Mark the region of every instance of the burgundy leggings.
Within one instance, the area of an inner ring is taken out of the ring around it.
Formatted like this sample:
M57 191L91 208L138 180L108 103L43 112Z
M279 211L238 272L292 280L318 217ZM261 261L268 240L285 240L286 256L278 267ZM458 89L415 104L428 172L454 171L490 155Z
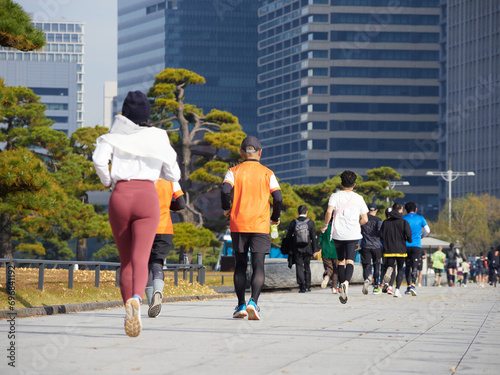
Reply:
M135 294L143 297L148 277L148 263L155 234L159 223L160 215L159 198L153 182L144 180L133 180L129 181L119 181L116 185L110 198L108 211L110 223L114 238L119 254L121 263L120 272L120 288L124 303Z

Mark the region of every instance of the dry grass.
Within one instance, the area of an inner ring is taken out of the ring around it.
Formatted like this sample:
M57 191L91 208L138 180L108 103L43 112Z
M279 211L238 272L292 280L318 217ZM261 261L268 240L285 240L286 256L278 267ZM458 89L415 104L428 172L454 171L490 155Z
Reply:
M68 270L62 269L45 269L44 284L44 291L39 291L38 286L38 269L28 268L16 268L14 283L16 299L15 309L30 307L34 307L76 303L84 303L110 301L121 301L121 296L119 288L115 286L115 271L100 271L100 288L95 288L95 271L74 270L74 284L73 289L68 289ZM173 278L167 272L165 280L164 297L206 295L213 295L218 294L207 285L203 286L198 283L190 284L188 280L182 280L182 271L179 275L179 285L175 287ZM6 292L6 277L5 268L0 268L0 310L8 310L8 296ZM207 284L212 285L220 285L221 277L217 277L207 276ZM232 285L232 277L225 277L225 285Z

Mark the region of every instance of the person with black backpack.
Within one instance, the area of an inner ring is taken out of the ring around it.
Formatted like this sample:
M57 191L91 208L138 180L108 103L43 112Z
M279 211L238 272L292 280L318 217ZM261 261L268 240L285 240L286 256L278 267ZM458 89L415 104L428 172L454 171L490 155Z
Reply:
M311 291L311 277L310 260L313 253L319 250L316 235L314 222L307 218L308 210L304 204L298 207L299 217L291 222L288 231L285 241L292 245L293 251L293 255L296 267L296 274L297 282L299 285L299 293L303 293Z

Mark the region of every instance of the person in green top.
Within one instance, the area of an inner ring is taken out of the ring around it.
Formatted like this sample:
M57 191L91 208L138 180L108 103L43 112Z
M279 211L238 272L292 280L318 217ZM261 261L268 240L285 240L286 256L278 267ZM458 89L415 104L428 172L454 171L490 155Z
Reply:
M442 274L444 267L444 262L446 258L446 254L442 252L442 248L443 247L439 246L436 252L433 253L431 257L432 263L433 269L434 267L435 277L435 282L434 280L433 286L437 286L441 287L441 282Z
M326 288L331 280L332 284L332 293L335 294L337 293L338 278L338 258L335 246L334 241L330 239L330 235L332 227L331 221L325 232L320 234L319 239L319 243L321 247L321 250L324 269L323 280L321 284L321 288ZM319 251L313 254L315 257Z

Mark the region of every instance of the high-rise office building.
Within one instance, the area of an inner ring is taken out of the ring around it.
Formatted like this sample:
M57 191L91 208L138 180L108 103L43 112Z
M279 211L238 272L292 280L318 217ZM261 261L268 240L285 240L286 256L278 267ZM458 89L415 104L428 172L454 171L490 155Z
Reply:
M441 0L441 64L440 117L442 141L440 145L440 171L450 170L460 172L475 172L475 177L460 177L452 183L452 199L471 193L478 195L487 193L500 198L500 27L500 2L495 0ZM443 205L448 197L448 183L440 179L440 200Z
M257 91L256 86L257 66L257 13L258 3L254 1L241 1L171 0L167 1L151 0L144 1L118 0L118 103L120 107L128 91L139 90L147 92L154 82L154 76L167 67L188 69L206 78L206 84L192 87L186 93L186 101L201 108L207 113L214 108L229 111L238 117L245 132L256 135L256 121Z
M421 211L437 210L438 183L435 177L426 177L426 171L437 168L438 149L436 144L438 115L439 81L439 0L269 0L259 2L259 58L258 131L264 146L263 163L271 168L282 181L298 184L314 184L336 175L348 168L365 177L368 169L383 166L390 166L397 170L410 185L399 189L406 193L405 201L411 200L418 203Z
M46 117L56 121L52 128L64 132L69 135L84 125L84 24L72 22L37 22L33 25L44 31L47 43L43 50L34 52L23 52L11 49L0 47L0 75L8 86L24 86L30 88L41 97L41 102L47 106Z
M104 84L104 105L103 110L104 108L103 115L104 119L103 120L103 126L110 128L113 122L114 118L119 112L117 104L117 81L105 81Z

